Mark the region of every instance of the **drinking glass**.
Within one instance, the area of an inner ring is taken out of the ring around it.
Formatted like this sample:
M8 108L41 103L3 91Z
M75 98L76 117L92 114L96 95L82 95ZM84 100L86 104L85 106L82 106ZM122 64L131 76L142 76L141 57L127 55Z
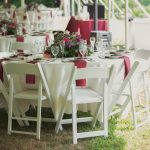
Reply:
M99 56L102 58L106 57L105 56L105 49L103 40L98 40L95 45L96 48L99 53Z
M94 48L95 42L96 41L95 37L91 36L93 37L90 37L90 41L92 52L94 52Z
M52 56L53 54L55 61L58 54L60 49L59 45L52 45L51 48Z
M65 42L63 41L61 42L60 43L60 51L62 55L62 60L64 58L64 54L65 46Z
M82 57L83 58L87 52L87 44L86 40L85 40L81 41L81 42L79 46L79 51Z
M8 25L4 24L1 29L4 34L5 37L7 30L7 26Z

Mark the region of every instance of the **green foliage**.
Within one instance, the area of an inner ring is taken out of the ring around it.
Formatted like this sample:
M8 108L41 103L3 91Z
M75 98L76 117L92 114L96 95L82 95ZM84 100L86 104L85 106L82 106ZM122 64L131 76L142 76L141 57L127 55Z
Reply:
M150 1L148 0L138 0L145 6L146 6L150 5Z
M55 7L55 0L25 0L26 5L27 4L31 2L35 2L39 4L43 4L48 7Z

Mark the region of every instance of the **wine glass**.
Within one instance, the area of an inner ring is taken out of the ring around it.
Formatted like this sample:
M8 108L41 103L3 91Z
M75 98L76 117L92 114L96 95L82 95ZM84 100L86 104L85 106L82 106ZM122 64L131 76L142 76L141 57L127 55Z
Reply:
M60 43L60 51L62 55L62 60L64 57L64 53L65 47L65 43L66 42L62 41Z
M101 58L104 58L105 56L104 50L105 50L104 44L103 40L98 40L95 44L95 46L97 50L98 51Z
M90 41L92 52L94 52L94 48L95 42L96 41L95 37L91 36L93 37L90 37Z
M58 54L60 49L59 45L52 45L50 49L51 49L52 54L54 57L54 59L55 61Z
M87 44L86 40L85 40L81 41L81 42L79 46L79 51L82 57L83 58L87 52Z
M6 35L7 27L7 26L8 25L4 24L1 29L4 34L4 37Z

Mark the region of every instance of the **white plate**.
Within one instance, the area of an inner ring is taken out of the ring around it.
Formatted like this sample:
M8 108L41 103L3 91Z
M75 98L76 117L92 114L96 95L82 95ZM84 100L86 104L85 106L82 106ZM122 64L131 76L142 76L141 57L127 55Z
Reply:
M122 56L114 55L116 56L111 55L113 56L107 56L104 58L114 59L118 59L122 58Z

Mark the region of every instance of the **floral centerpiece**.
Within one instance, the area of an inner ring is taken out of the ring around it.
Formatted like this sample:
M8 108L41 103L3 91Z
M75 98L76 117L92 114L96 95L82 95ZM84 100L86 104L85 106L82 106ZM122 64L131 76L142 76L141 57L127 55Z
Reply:
M59 45L60 47L60 51L58 56L61 57L62 53L61 52L62 45L64 49L64 51L63 53L64 57L75 57L79 56L79 46L81 42L82 38L80 37L82 36L77 33L70 33L67 31L64 32L60 31L59 32L55 32L54 35L54 45ZM89 50L91 49L87 49L87 55L90 55L92 52ZM45 52L49 52L50 51L50 47L49 46Z
M9 35L15 35L16 34L16 30L17 24L15 23L11 20L1 20L0 22L0 26L1 30L3 29L1 28L5 25L7 29L6 34ZM0 31L2 32L4 31Z

